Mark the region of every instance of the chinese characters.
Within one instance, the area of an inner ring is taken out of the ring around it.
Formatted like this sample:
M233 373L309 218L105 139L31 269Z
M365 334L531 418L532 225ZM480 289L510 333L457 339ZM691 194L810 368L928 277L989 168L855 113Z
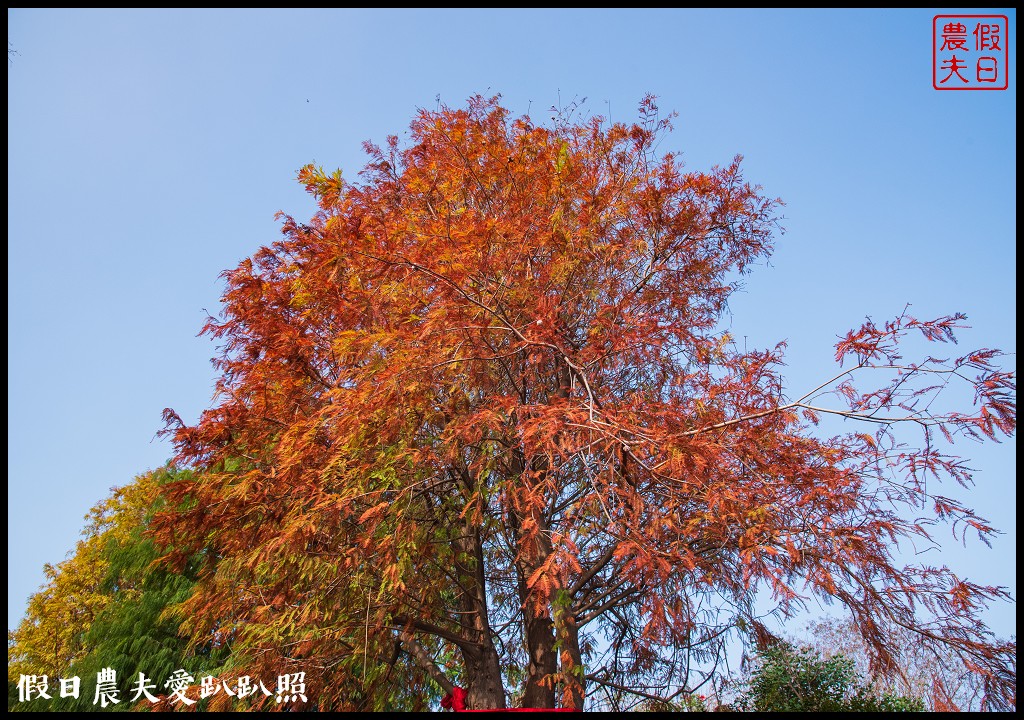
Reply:
M162 686L167 692L162 696L152 694L157 690L157 685L141 671L132 688L128 703L136 703L144 699L155 705L165 699L171 705L187 707L221 692L238 699L243 699L261 692L267 698L274 697L277 704L307 702L305 672L285 674L277 676L275 691L271 691L261 680L242 675L231 682L207 675L199 679L198 693L188 694L195 682L195 677L184 669L176 669L165 681ZM119 704L122 700L117 683L117 672L109 667L97 672L93 703L101 708ZM47 675L21 675L18 684L19 702L41 699L49 700L53 698L50 680ZM59 678L59 697L79 698L81 689L80 677Z
M940 15L933 17L933 88L940 90L967 90L1006 89L1008 85L1008 20L1006 16L965 15L961 16Z

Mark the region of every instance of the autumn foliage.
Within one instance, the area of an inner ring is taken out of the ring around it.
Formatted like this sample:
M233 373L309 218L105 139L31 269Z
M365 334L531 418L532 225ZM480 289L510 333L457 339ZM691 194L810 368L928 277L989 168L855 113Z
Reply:
M879 671L898 674L888 631L899 626L950 649L984 679L993 707L1014 705L1015 647L996 643L977 617L1004 590L972 584L942 567L905 566L895 559L901 541L927 539L939 525L991 534L986 522L940 491L940 482L972 482L949 442L966 435L995 440L1015 430L1015 384L992 350L908 360L900 349L910 336L945 345L964 324L959 314L924 322L907 314L849 332L836 346L839 366L801 396L787 397L780 372L784 347L740 352L722 330L721 317L739 276L769 256L779 205L744 180L738 160L707 172L685 170L680 157L655 150L668 125L647 97L635 125L559 113L550 127L512 116L494 99L474 98L467 107L418 112L407 143L366 144L369 162L354 181L307 165L298 176L320 207L307 224L283 215L283 238L227 272L222 314L204 327L219 343L217 401L194 425L166 413L180 462L200 472L170 487L171 510L156 520L158 539L181 558L201 552L207 563L197 590L182 608L193 639L227 643L254 668L303 670L321 708L380 708L401 694L412 709L462 686L470 708L579 706L597 689L671 700L704 684L729 638L763 643L770 633L754 612L755 598L770 598L784 616L816 597L839 603L852 613ZM973 407L939 410L944 387L966 383L977 395ZM855 431L830 437L816 425L823 416L846 417Z

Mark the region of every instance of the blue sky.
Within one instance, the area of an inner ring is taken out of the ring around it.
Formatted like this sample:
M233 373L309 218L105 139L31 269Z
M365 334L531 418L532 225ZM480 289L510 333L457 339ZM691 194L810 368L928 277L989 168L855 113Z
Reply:
M747 177L786 202L784 234L770 263L756 269L732 304L731 332L754 348L788 340L788 387L795 392L831 375L835 336L871 316L881 320L898 314L908 302L921 318L965 311L973 327L960 344L1015 351L1016 27L1014 10L964 11L1010 15L1010 83L1007 91L942 92L932 89L932 16L957 10L867 11L123 11L8 10L9 44L18 53L8 65L8 444L8 627L16 626L47 562L56 563L72 548L89 507L141 471L160 466L172 452L156 435L163 407L172 407L190 420L211 403L213 343L196 335L207 311L217 312L221 272L279 236L275 211L308 217L314 207L293 176L308 161L354 174L362 165L361 141L404 131L417 108L461 104L469 95L502 93L506 107L544 120L548 106L586 97L589 112L630 121L644 92L656 93L662 110L680 113L662 150L681 150L689 167L702 170L743 153ZM1016 588L1015 440L996 445L958 445L978 472L972 505L1004 532L991 549L951 542L939 558L972 579ZM991 612L988 620L1000 635L1016 633L1015 605Z

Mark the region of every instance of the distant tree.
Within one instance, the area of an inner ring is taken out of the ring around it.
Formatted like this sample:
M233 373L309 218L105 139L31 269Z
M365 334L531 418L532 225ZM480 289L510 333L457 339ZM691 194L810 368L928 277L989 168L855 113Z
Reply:
M17 628L8 634L9 686L16 687L21 674L47 675L51 679L69 675L73 665L88 653L86 637L93 623L113 599L103 586L111 564L105 553L107 541L115 536L126 537L131 527L141 522L140 514L151 501L146 495L147 479L143 475L136 483L115 491L111 497L93 507L86 517L87 524L72 556L55 566L48 564L44 566L45 583L41 589L30 597L25 616Z
M739 352L720 323L741 274L769 256L779 205L744 180L738 160L709 172L687 171L678 156L656 151L668 124L647 97L633 126L556 112L550 127L512 116L496 100L473 98L467 107L419 112L406 144L366 145L370 160L354 183L309 165L298 176L320 205L308 224L283 217L283 238L226 273L223 313L204 327L220 344L216 404L192 426L166 412L179 462L200 472L169 487L171 502L155 523L160 541L184 556L206 553L198 590L183 606L193 639L225 633L239 652L279 671L309 669L322 708L385 707L394 695L396 661L419 668L421 693L442 692L472 708L583 706L585 696L601 689L669 700L690 695L706 683L731 636L761 642L770 634L754 613L755 598L773 596L781 612L793 612L814 596L850 610L881 672L896 672L895 626L948 648L988 681L993 707L1014 703L1013 647L996 642L978 618L989 601L1007 599L1004 589L974 584L943 568L904 566L893 558L897 542L931 537L922 514L988 536L993 530L961 503L940 495L940 479L970 484L968 467L942 443L964 435L992 439L1015 432L1015 382L990 349L943 359L904 350L909 334L937 343L953 342L964 316L868 322L843 336L835 350L841 368L823 373L822 384L787 396L782 377L783 347ZM855 423L855 431L829 438L815 424L826 414ZM942 388L960 382L974 393L975 405L953 406Z
M45 585L29 599L25 617L16 630L8 632L8 651L9 709L13 709L19 699L18 684L22 675L48 676L51 687L57 686L57 677L71 677L73 665L88 652L85 637L94 620L110 602L110 597L101 589L107 566L101 552L101 542L94 536L79 541L74 556L54 566L47 563L44 567Z
M854 663L855 669L860 675L873 678L873 686L881 691L922 699L928 711L984 711L990 709L987 700L992 691L986 684L987 678L974 672L971 665L946 646L925 642L920 635L899 627L892 629L896 634L894 645L897 673L888 675L874 673L871 651L850 619L827 618L810 623L802 641L825 658L840 654ZM1015 678L1016 661L1014 656L1006 681ZM1004 642L1008 646L1015 646L1015 640Z
M111 710L132 710L131 687L142 671L158 687L151 692L159 698L168 694L162 683L179 667L194 673L218 669L227 656L227 649L214 647L208 642L190 650L186 639L180 636L172 608L191 594L196 574L188 567L178 574L153 563L161 555L146 534L152 514L162 501L161 488L168 480L183 477L174 470L162 469L138 476L134 482L114 490L111 497L96 505L86 517L88 523L72 557L55 567L46 566L47 584L31 598L25 619L9 637L9 710L87 711L96 709L93 692L97 674L106 667L116 670L119 701ZM18 683L22 675L47 676L51 699L37 697L27 702L19 702ZM60 698L60 678L80 677L80 698ZM151 704L144 699L141 708Z
M920 699L877 692L856 673L853 661L839 653L825 659L809 648L797 649L786 643L779 643L761 653L757 659L746 690L736 704L738 709L761 712L921 712L926 708Z

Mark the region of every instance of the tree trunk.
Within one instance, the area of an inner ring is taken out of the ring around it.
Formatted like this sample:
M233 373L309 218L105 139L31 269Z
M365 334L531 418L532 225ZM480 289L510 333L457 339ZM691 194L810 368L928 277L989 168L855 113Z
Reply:
M569 686L569 702L567 706L582 711L585 695L585 688L584 671L579 641L579 630L575 616L571 615L571 610L556 610L556 632L561 641L560 656L560 667L562 680Z
M467 693L466 701L468 709L503 709L506 705L498 654L491 643L480 651L463 650L463 660L466 671Z
M533 511L531 515L538 529L533 539L522 539L520 558L517 562L519 595L525 618L525 636L528 654L527 679L523 700L523 707L538 708L555 708L555 681L558 668L555 647L554 625L547 600L542 604L537 603L536 591L527 586L527 581L544 563L552 551L545 519L540 511ZM515 521L514 526L518 540L520 523Z
M480 528L472 516L468 516L464 525L463 537L455 543L455 567L461 590L461 621L467 635L475 639L475 647L461 647L466 674L467 709L500 709L506 706L499 658L492 639L492 631L489 624L483 546ZM467 492L472 492L471 477L462 469L459 474L466 485ZM482 516L483 508L477 507Z
M535 615L533 609L526 607L526 637L529 656L527 682L523 698L523 707L532 708L555 708L555 682L557 670L557 660L554 648L555 641L552 622L545 608ZM528 606L532 602L527 595L524 601Z

